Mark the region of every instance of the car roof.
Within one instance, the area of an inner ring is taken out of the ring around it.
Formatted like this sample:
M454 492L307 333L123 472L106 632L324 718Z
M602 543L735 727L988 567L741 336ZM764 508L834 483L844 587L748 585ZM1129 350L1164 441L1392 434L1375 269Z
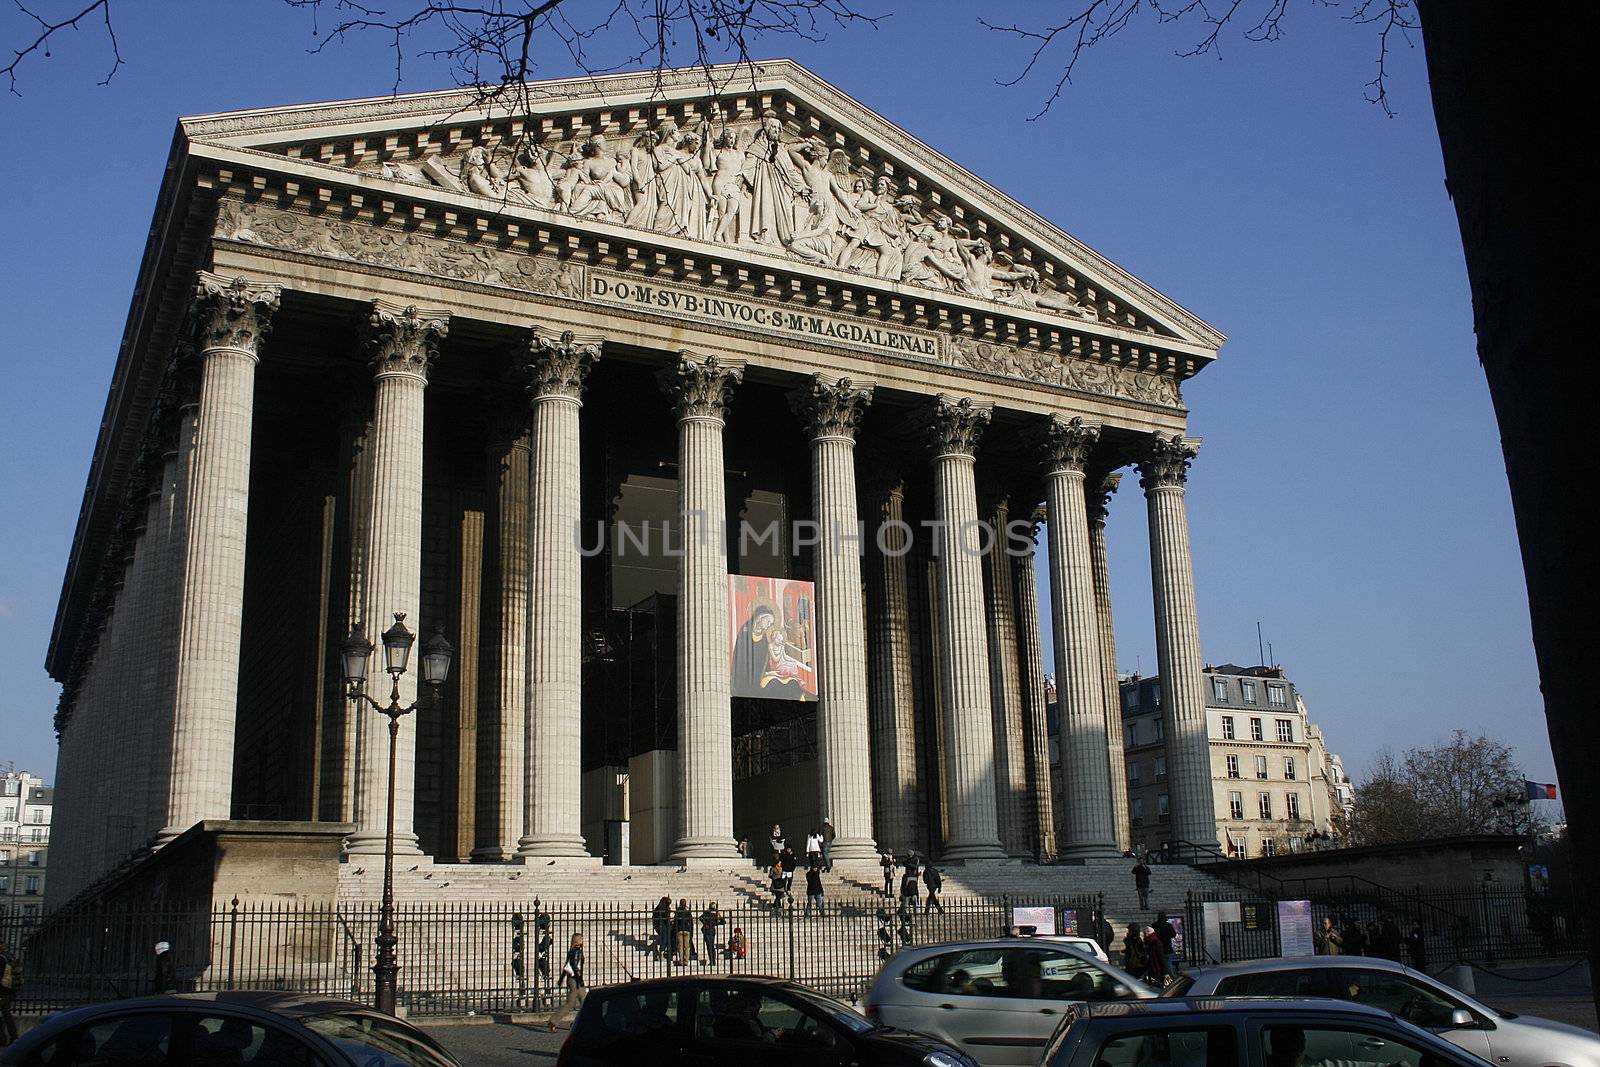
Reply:
M50 1025L71 1024L113 1013L132 1011L185 1009L202 1010L211 1004L238 1010L245 1014L267 1015L290 1018L300 1018L333 1013L372 1013L367 1006L341 998L266 990L233 990L229 991L156 995L106 1001L52 1014L49 1018Z
M597 991L627 990L672 987L692 983L717 986L759 985L769 987L794 987L809 988L798 982L773 976L761 975L701 975L690 974L660 978L635 979L602 987Z
M1198 1013L1211 1014L1245 1013L1250 1014L1316 1011L1319 1015L1341 1015L1374 1019L1392 1020L1394 1016L1389 1012L1371 1005L1306 997L1299 998L1235 997L1192 997L1102 1002L1085 1002L1078 1014L1080 1018L1101 1018Z
M1378 957L1337 955L1329 956L1272 957L1205 966L1199 969L1208 976L1267 972L1289 969L1343 966L1359 966L1364 968L1404 973L1411 970L1404 965L1395 961Z

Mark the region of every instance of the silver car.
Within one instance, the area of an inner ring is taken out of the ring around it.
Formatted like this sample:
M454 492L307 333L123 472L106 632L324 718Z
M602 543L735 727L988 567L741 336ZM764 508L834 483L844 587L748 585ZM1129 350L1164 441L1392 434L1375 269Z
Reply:
M1491 1063L1512 1067L1600 1067L1600 1036L1562 1023L1492 1009L1423 973L1387 959L1350 956L1321 956L1269 959L1200 969L1185 976L1168 988L1167 996L1305 996L1333 998L1371 1005L1424 1028Z
M1034 938L1012 938L983 941L938 944L903 949L885 964L866 995L862 1010L876 1023L937 1036L987 1067L1036 1064L1070 1003L1155 998L1157 992L1127 972L1069 944Z

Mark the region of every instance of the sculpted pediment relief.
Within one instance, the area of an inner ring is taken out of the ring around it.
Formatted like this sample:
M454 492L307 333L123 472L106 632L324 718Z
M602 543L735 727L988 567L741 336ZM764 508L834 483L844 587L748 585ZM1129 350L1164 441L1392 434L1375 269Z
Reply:
M474 114L448 93L186 119L190 136L243 146L579 223L597 223L788 258L799 268L826 268L884 285L946 293L1093 327L1181 340L1214 350L1222 335L800 67L784 61L756 65L747 79L710 94L703 72L683 71L530 85L531 113L505 116Z

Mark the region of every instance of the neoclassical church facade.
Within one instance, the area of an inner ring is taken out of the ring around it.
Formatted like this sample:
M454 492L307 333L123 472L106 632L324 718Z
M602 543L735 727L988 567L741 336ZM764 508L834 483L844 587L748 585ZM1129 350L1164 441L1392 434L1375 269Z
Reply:
M533 83L515 108L454 91L225 113L180 121L115 369L46 664L63 686L51 904L73 899L113 868L211 820L344 825L351 858L384 847L387 720L347 696L341 650L355 625L375 642L399 614L417 635L397 747L395 830L399 851L447 863L737 863L737 841L831 821L836 859L873 861L880 846L967 861L1115 856L1129 835L1103 527L1107 507L1140 491L1148 514L1175 840L1215 838L1184 484L1199 442L1188 436L1181 385L1216 357L1219 331L804 69L774 63ZM419 691L417 657L436 632L454 649L448 681ZM1060 713L1047 722L1040 611L1049 612ZM389 692L378 651L368 689ZM1051 734L1060 743L1060 782L1051 783Z

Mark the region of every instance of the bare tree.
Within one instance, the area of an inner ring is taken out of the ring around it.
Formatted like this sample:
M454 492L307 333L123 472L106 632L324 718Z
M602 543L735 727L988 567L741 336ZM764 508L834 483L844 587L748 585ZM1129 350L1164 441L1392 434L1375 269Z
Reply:
M1524 795L1524 779L1510 748L1497 740L1457 730L1447 742L1409 749L1398 758L1391 749L1380 750L1355 794L1355 837L1358 844L1390 843L1482 833L1527 833L1528 827L1522 821L1527 805L1514 803Z

